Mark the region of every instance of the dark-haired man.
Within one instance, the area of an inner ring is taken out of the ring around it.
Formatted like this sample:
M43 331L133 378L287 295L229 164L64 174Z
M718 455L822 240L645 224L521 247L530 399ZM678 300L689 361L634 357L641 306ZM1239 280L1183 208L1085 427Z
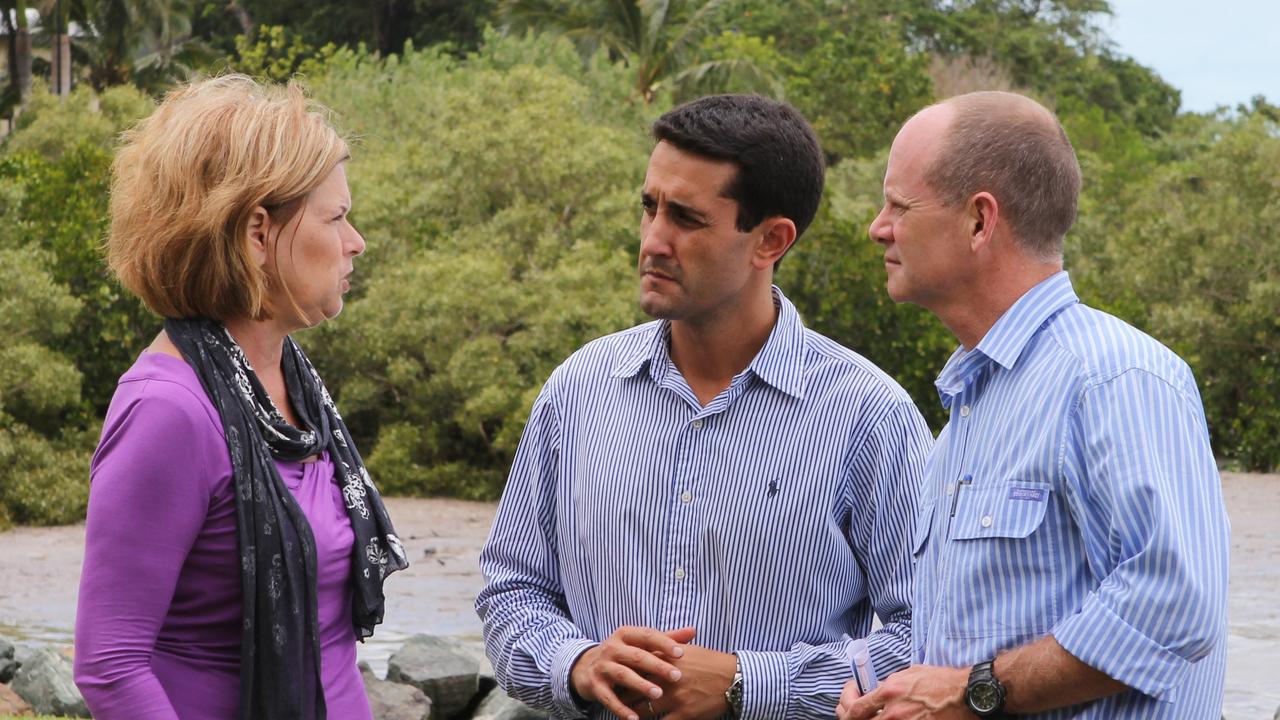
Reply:
M881 676L907 663L911 571L909 543L922 464L932 438L903 389L865 359L804 327L793 306L772 283L774 266L806 228L819 206L824 172L821 151L809 126L791 107L758 96L704 97L661 116L641 196L640 305L657 320L586 344L552 374L532 410L481 564L488 583L476 602L499 683L514 697L561 717L774 718L830 717L849 669L850 638L865 638ZM873 615L879 615L884 628L871 633Z
M1026 97L983 91L925 109L907 123L894 141L884 182L885 205L869 232L884 248L890 296L930 309L961 341L936 383L950 416L928 465L914 552L917 561L912 665L860 700L853 686L841 703L841 719L1016 717L1089 719L1207 719L1220 717L1224 678L1229 528L1199 393L1189 367L1167 348L1120 320L1080 304L1063 269L1062 244L1075 215L1081 174L1070 141L1052 113Z

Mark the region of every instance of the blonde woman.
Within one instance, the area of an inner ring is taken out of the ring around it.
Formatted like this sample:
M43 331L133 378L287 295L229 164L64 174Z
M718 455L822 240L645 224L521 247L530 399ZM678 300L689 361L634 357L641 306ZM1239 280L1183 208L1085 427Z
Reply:
M76 627L76 680L95 719L370 718L370 711L356 663L355 645L383 619L383 578L408 564L379 496L324 385L290 333L338 315L364 240L347 219L352 204L345 175L348 146L297 87L260 86L244 76L225 76L179 88L125 137L114 164L108 262L122 283L165 320L163 330L119 381L92 464L85 558Z

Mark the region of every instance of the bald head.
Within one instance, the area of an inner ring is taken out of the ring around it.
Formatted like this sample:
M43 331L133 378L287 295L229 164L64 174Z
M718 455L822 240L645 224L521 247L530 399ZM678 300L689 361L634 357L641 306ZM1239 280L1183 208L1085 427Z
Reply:
M1016 241L1028 252L1044 260L1061 257L1063 239L1075 220L1081 181L1079 164L1066 133L1051 112L1032 99L1014 93L987 91L960 95L923 110L908 123L929 124L936 132L936 152L929 153L931 160L925 173L926 182L948 206L964 205L978 192L988 192L996 199Z

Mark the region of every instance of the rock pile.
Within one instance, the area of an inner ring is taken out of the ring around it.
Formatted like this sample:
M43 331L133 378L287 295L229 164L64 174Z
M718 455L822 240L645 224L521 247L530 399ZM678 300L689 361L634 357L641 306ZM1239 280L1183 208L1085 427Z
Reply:
M511 699L497 688L492 669L481 647L448 638L420 634L411 638L390 657L386 679L379 678L365 663L361 668L375 720L539 720L549 717L546 713L535 711ZM69 652L18 645L0 635L0 716L22 716L41 714L79 718L91 717L74 682Z
M91 717L73 680L71 659L65 654L49 648L33 648L16 645L4 637L0 637L0 684L0 709L0 715L25 716L33 713L71 717L86 718Z

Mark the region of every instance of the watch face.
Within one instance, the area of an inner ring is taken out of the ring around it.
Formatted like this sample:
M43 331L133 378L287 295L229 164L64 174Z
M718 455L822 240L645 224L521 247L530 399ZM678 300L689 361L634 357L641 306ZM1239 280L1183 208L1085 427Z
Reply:
M980 682L970 686L968 694L969 701L973 709L979 713L988 713L997 709L1000 703L1000 695L998 690L992 683Z

